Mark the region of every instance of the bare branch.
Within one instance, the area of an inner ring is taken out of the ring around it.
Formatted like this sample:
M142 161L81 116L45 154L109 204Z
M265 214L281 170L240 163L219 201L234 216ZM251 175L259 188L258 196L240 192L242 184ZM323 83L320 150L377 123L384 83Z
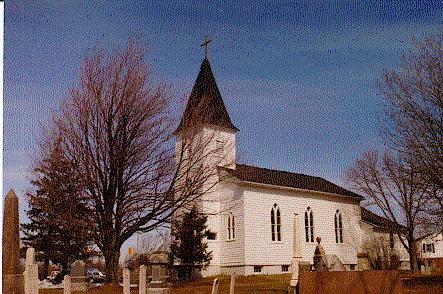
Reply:
M62 139L62 150L75 172L91 210L87 220L97 228L95 242L105 257L107 278L111 281L117 279L116 275L120 249L123 243L136 232L148 232L171 222L171 217L184 209L202 201L211 201L211 195L228 173L219 173L218 166L231 166L234 159L216 155L215 142L220 131L216 126L206 125L196 118L189 117L187 129L177 134L177 145L174 151L173 128L176 124L172 107L174 100L167 85L161 83L154 86L151 80L149 67L144 61L145 49L139 46L136 41L131 40L127 48L112 55L100 50L86 58L82 67L79 84L70 90L67 98L62 102L59 115L54 116L52 132L48 138L49 142L55 134ZM210 115L211 109L206 108L208 112L199 112L198 116ZM229 154L229 146L224 145L224 154Z

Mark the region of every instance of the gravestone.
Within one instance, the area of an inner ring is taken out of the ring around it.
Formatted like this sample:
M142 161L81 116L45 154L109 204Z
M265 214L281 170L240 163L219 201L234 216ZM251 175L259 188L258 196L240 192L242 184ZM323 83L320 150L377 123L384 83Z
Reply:
M35 263L35 249L31 247L27 248L25 262L25 270L23 274L24 278L24 290L25 294L38 294L38 267Z
M70 275L66 275L64 276L63 287L63 294L70 294L72 293L71 286L71 279Z
M85 263L81 260L76 260L71 266L71 285L72 291L86 291L88 288L88 283L86 279Z
M28 249L27 247L25 262L25 270L27 266L35 263L35 249L31 247L29 247Z
M147 289L146 278L147 269L146 265L142 265L140 266L139 275L139 294L146 294Z
M38 265L36 264L31 264L27 266L25 273L26 273L25 284L27 288L27 292L24 293L26 294L38 294L39 292L39 288L38 269Z
M130 270L128 268L124 268L123 273L123 294L130 294Z
M148 293L156 294L165 293L169 293L168 285L166 279L167 281L168 273L167 267L168 261L168 256L165 254L152 254L149 259L151 265L152 273L152 279L148 286Z
M19 294L24 294L24 279L23 275L20 271L20 249L19 226L18 197L12 189L7 194L4 200L3 228L2 245L2 293Z
M316 271L346 271L346 269L338 257L334 254L327 254L323 256L322 256L318 262L315 268Z
M218 292L219 288L219 281L217 278L213 280L213 282L211 294L218 294L219 290Z

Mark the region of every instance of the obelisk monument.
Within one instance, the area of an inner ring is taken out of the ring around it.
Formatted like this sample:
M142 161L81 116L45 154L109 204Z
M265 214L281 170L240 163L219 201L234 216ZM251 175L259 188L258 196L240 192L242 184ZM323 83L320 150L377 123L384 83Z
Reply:
M23 276L20 270L20 254L19 221L18 198L14 191L11 189L7 194L4 201L3 227L2 250L2 293L21 294L23 293Z
M298 283L299 277L298 279L299 271L299 264L302 257L301 256L300 235L299 218L298 214L294 214L293 227L293 250L292 271L292 276L290 282L290 286L292 287L296 287Z

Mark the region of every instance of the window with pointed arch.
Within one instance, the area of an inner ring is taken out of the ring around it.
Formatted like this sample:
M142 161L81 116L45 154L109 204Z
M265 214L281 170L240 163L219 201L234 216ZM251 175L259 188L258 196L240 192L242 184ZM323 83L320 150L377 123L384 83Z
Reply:
M309 206L305 212L305 228L306 242L314 242L314 225L313 212L311 208Z
M279 207L278 208L277 204L274 204L271 210L271 229L272 241L281 241L281 215Z
M228 231L227 236L227 240L234 240L235 238L235 219L233 214L231 212L228 216L228 225L227 229Z
M338 210L337 209L335 216L335 231L336 243L343 243L343 231L342 216L340 211Z
M223 138L219 133L216 137L215 144L215 155L218 157L222 158L224 155L224 142Z

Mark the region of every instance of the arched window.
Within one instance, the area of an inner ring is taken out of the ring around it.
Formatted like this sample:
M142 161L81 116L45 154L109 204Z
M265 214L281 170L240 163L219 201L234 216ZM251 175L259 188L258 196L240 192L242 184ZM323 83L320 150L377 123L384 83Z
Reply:
M271 210L271 229L272 241L281 241L281 217L280 210L277 205L278 204L274 204Z
M216 138L215 155L221 158L223 157L224 153L224 144L223 140L220 136Z
M228 216L228 222L227 231L228 229L227 238L229 240L234 240L235 238L235 223L234 216L231 212Z
M235 239L235 223L234 216L231 212L231 229L232 231L231 236L232 234L232 239Z
M343 231L342 218L341 214L339 210L337 210L335 216L335 231L336 243L343 243Z
M313 213L310 207L309 206L305 212L305 226L306 242L314 242L314 228Z

